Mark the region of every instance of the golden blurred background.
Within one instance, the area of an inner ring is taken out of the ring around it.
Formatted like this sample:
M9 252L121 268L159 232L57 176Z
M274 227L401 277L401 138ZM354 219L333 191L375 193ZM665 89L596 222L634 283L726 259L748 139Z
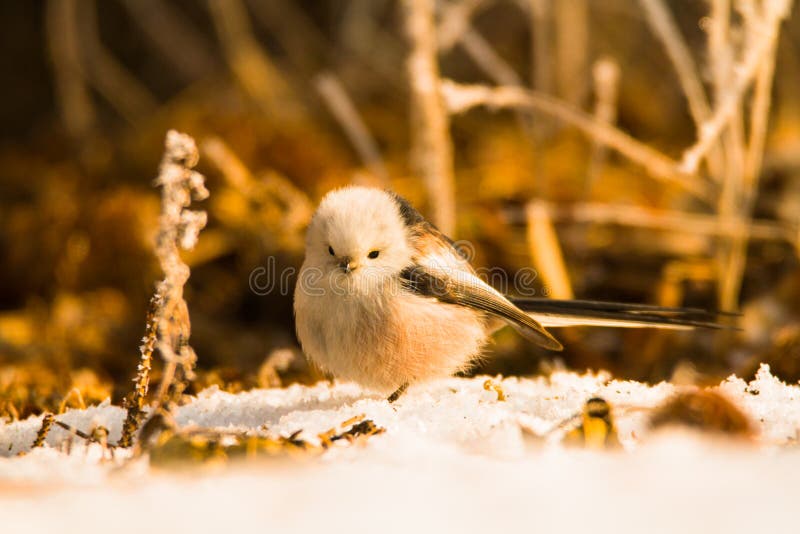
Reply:
M546 373L559 367L605 369L624 379L713 381L734 372L748 378L764 360L785 380L800 380L800 243L800 22L777 1L529 0L439 0L423 37L406 29L425 1L401 0L52 0L1 3L0 189L0 417L14 418L127 395L135 372L148 301L161 274L152 247L158 227L159 193L154 186L166 131L173 128L195 137L211 197L198 205L210 217L195 249L184 256L193 271L186 288L199 371L193 391L214 384L229 390L319 380L320 375L304 363L294 335L291 290L258 294L250 288L255 268L283 272L301 263L304 229L317 201L331 188L354 182L394 188L447 228L447 200L430 194L439 185L419 161L427 126L411 55L436 46L435 82L449 83L444 106L454 189L454 237L472 244L476 266L496 267L509 278L526 268L536 268L538 294L742 311L741 331L677 333L646 330L573 329L556 332L568 345L563 355L546 354L504 330L474 372L516 374ZM496 101L460 113L457 99L468 97L467 86L516 88L523 104L507 110ZM692 173L677 165L721 110L728 110L719 132ZM611 138L621 131L650 151L640 158Z

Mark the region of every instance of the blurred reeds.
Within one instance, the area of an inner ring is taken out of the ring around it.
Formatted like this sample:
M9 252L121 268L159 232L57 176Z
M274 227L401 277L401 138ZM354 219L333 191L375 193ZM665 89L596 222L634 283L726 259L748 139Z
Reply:
M525 267L537 268L539 293L744 311L741 333L570 330L563 364L574 368L603 367L624 378L665 379L684 361L711 377L753 372L763 359L788 381L800 378L793 356L798 345L800 220L800 24L790 1L536 0L362 0L295 3L284 0L210 0L203 2L53 0L3 6L5 37L18 52L7 57L0 159L3 170L0 192L0 417L17 418L128 394L149 297L161 275L154 251L160 206L150 182L168 128L187 132L200 142L200 171L209 178L208 227L184 260L193 271L186 290L198 363L196 388L216 384L230 390L318 379L298 355L291 314L291 291L253 292L250 279L259 266L290 276L301 260L304 228L318 199L330 188L354 182L391 187L406 196L454 237L472 242L478 265L497 266L511 277ZM530 373L552 367L551 359L503 331L479 371ZM154 361L153 381L165 371Z

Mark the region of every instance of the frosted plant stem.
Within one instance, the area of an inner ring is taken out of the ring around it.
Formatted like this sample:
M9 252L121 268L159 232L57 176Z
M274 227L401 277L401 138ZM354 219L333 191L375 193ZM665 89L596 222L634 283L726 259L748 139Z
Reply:
M707 96L699 76L689 48L669 10L663 0L639 0L646 17L648 23L661 42L676 72L678 79L687 101L689 110L695 125L698 130L711 115L711 111ZM710 174L717 180L721 180L724 167L721 151L715 148L710 150L707 159Z
M181 396L185 387L194 377L193 373L196 356L188 342L191 331L188 307L183 297L183 288L190 275L189 267L181 259L179 249L192 249L197 241L199 233L206 223L206 212L187 209L194 200L204 200L209 194L204 184L204 177L193 169L199 161L199 155L194 138L171 129L166 136L165 149L156 183L161 189L161 212L155 252L165 277L157 284L156 295L152 301L154 326L147 329L155 331L155 340L150 336L145 336L139 375L146 374L149 363L147 356L153 347L158 350L165 363L155 407L150 414L158 415L164 408L169 409ZM147 388L147 380L137 380L137 386L133 396L133 402L141 403ZM134 412L131 424L137 427L138 418Z
M741 61L732 68L734 75L731 81L717 103L712 117L699 129L697 142L684 151L681 161L681 170L690 174L696 172L700 161L712 147L725 127L736 113L747 90L750 86L758 70L772 48L772 42L777 34L780 23L788 14L791 4L787 1L777 2L779 6L770 11L771 17L756 28L759 37L747 48Z

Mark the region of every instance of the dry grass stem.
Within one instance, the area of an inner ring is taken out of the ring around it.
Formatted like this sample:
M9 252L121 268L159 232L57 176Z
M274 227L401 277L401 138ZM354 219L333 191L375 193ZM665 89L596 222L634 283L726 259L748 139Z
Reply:
M751 239L784 242L795 245L800 234L800 227L786 223L764 220L721 219L718 215L712 215L646 208L633 205L610 204L591 202L564 204L558 204L541 201L538 209L546 209L552 220L584 223L613 224L673 232L699 234L722 237L733 237L746 236ZM527 222L527 215L517 212L508 214L513 222Z
M132 446L134 436L145 416L144 409L149 388L150 378L150 372L152 368L152 356L157 340L157 313L163 308L163 295L157 293L151 298L147 315L145 333L139 348L140 358L136 377L134 381L134 390L126 402L126 416L118 445L123 448Z
M733 79L722 82L726 88L715 105L713 116L700 128L697 142L685 150L681 160L681 169L687 173L695 173L701 160L713 146L721 133L737 113L745 94L763 63L768 60L768 54L774 50L773 43L778 33L780 24L789 14L791 2L780 1L772 2L776 7L767 10L765 19L757 24L753 31L757 38L753 39L740 61L729 69L733 74ZM710 39L710 44L716 43L722 37ZM723 45L717 45L722 50L728 50ZM719 52L720 58L729 52ZM712 23L712 28L718 26Z
M249 0L248 5L256 22L269 31L281 45L292 63L298 66L301 71L310 73L318 71L320 67L320 59L325 57L331 46L326 36L318 29L300 4L291 0Z
M85 81L79 41L77 17L77 0L49 0L46 5L45 13L48 48L52 63L56 85L56 95L62 119L69 134L75 137L84 136L93 126L95 119L95 112L90 93Z
M385 187L389 187L389 176L378 147L376 143L341 83L334 75L327 73L318 76L315 80L315 86L331 113L336 119L363 162L376 179Z
M486 106L490 108L533 109L543 112L579 129L594 139L617 151L645 168L653 177L680 187L700 199L709 201L713 196L710 186L690 176L679 172L675 161L618 129L606 123L600 122L582 111L554 97L516 87L493 87L459 84L450 80L443 80L441 86L446 105L452 113L462 113L475 106Z
M594 117L597 121L612 125L616 122L617 114L617 101L620 71L618 65L615 61L606 58L598 60L593 67L593 76L595 91L595 99ZM601 143L593 142L588 175L590 181L594 181L599 175L605 162L605 148Z
M437 40L441 51L446 52L453 48L471 28L471 19L479 10L487 7L488 2L485 0L462 0L458 1L450 1L438 6L440 11L439 22L437 30Z
M480 69L494 82L501 85L522 85L522 81L514 70L491 46L482 35L473 29L469 28L461 37L459 44Z
M668 8L662 0L639 0L644 12L648 23L663 45L668 56L677 74L680 85L687 100L689 111L698 130L711 115L711 111L707 96L689 48ZM719 150L714 149L709 152L708 158L709 172L717 181L721 179L723 171L723 163Z
M78 21L86 67L86 78L102 97L128 122L135 123L151 115L158 105L156 99L145 86L114 57L101 42L98 30L97 9L93 0L87 0L79 3L79 16Z
M463 0L459 2L450 3L441 8L440 21L438 27L438 41L441 52L448 52L455 44L459 44L476 65L495 83L503 85L522 85L521 80L512 67L502 59L481 34L472 28L471 19L480 9L488 7L490 3L483 0Z
M121 0L123 4L153 47L156 53L168 60L183 78L188 81L199 79L213 71L216 65L214 53L208 41L179 9L164 0Z
M255 178L250 170L224 141L217 137L211 137L203 141L202 147L204 155L221 171L226 181L234 188L245 193L249 193Z
M42 422L35 439L32 445L32 448L37 448L43 446L47 436L55 420L54 414L50 413L45 413L42 419Z
M735 4L743 22L735 28L731 28L731 3L727 0L712 0L709 34L709 50L711 55L717 110L714 117L704 126L698 143L684 154L684 162L693 163L692 157L714 142L714 138L702 136L723 133L720 142L725 152L725 169L723 185L718 204L720 218L750 220L757 187L763 152L778 33L782 20L788 16L792 4L785 0L768 1L757 7L753 0L742 1ZM739 235L719 243L717 254L719 295L720 307L731 308L736 306L746 263L747 235ZM750 105L749 137L745 133L744 119L747 91L753 83L755 87ZM736 49L741 49L738 63L734 60Z
M541 276L550 297L560 299L574 299L574 294L564 260L562 250L548 209L544 201L534 201L525 206L528 250L533 264Z
M750 194L746 204L747 208L752 208L753 197L757 189L758 181L761 170L767 131L776 56L776 49L778 37L777 32L771 36L769 48L765 55L771 59L762 63L759 67L756 77L750 112L750 131L744 165L744 180Z
M529 14L531 31L531 81L533 89L539 92L546 93L552 92L551 54L550 35L551 20L549 16L550 10L550 0L527 0L527 6Z
M587 92L589 75L589 30L590 26L589 5L588 0L557 0L552 3L552 10L556 37L555 58L556 88L559 97L575 107L581 107Z
M425 182L433 222L446 234L454 236L455 224L455 192L452 143L450 138L448 114L442 98L438 62L438 48L434 15L434 0L403 0L406 31L411 43L411 50L406 63L411 90L412 140L412 164Z
M209 10L226 58L233 73L243 90L266 112L285 117L295 112L286 83L275 66L254 37L247 11L241 0L208 0Z

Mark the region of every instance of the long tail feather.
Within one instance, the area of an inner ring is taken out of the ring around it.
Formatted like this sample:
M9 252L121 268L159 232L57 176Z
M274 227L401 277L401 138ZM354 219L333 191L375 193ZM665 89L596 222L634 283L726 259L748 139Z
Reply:
M543 327L558 327L583 325L594 326L629 327L648 327L674 329L709 328L714 329L729 329L737 327L719 323L722 316L734 317L739 314L727 312L711 312L696 308L675 308L650 305L582 300L561 300L541 298L517 298L511 299L514 304L537 320Z

